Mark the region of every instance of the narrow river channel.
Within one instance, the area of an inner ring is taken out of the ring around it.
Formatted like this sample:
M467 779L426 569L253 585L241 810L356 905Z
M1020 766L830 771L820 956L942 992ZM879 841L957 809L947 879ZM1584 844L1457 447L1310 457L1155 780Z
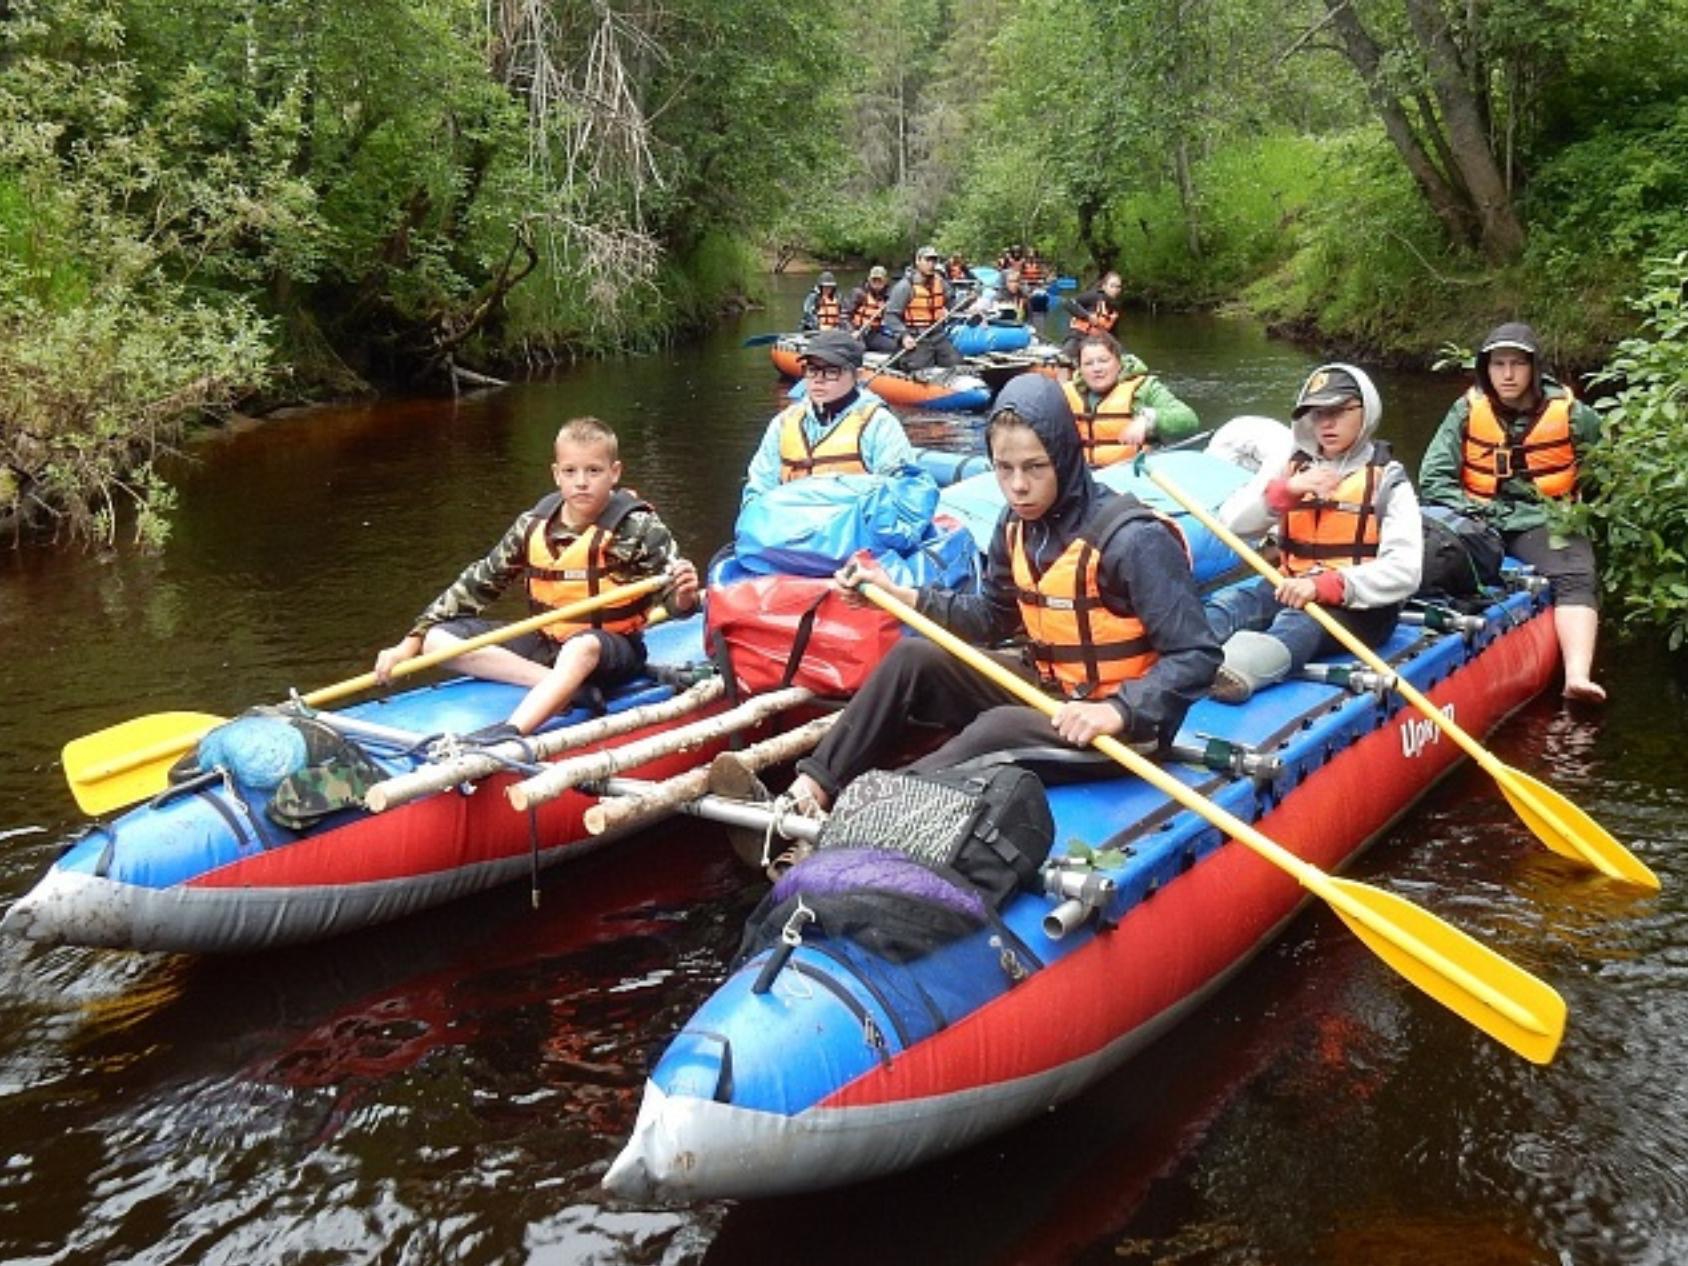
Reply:
M383 928L304 949L223 960L0 945L0 1261L84 1263L1174 1263L1679 1263L1688 1260L1688 721L1683 664L1652 643L1619 641L1609 628L1598 669L1614 701L1593 717L1541 697L1494 736L1498 755L1563 790L1657 869L1665 890L1647 899L1584 875L1538 847L1482 774L1464 768L1422 801L1362 860L1361 875L1436 910L1556 985L1572 1012L1563 1052L1546 1070L1515 1060L1395 977L1323 909L1310 909L1255 963L1155 1049L1059 1112L948 1161L837 1194L675 1210L624 1207L601 1196L596 1183L632 1123L646 1063L718 980L763 884L737 866L716 829L687 820L547 876L537 913L521 884ZM326 409L230 428L191 447L170 543L160 554L0 551L0 904L29 887L77 816L56 761L63 741L141 713L185 709L222 713L361 672L425 602L544 490L551 434L566 416L595 413L620 431L628 482L652 500L699 561L729 536L743 468L781 393L765 353L739 344L795 313L805 282L781 281L774 307L684 349L588 365L461 403L426 398ZM1241 412L1283 415L1312 357L1235 321L1127 314L1127 342L1211 425ZM1381 373L1386 433L1412 463L1461 384L1455 378ZM913 418L916 442L955 449L978 443L979 420Z

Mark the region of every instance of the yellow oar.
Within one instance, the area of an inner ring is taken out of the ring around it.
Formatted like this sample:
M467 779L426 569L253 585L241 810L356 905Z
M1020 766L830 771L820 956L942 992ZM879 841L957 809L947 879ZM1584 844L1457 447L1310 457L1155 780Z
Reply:
M1362 941L1405 978L1475 1026L1534 1063L1550 1063L1563 1034L1567 1006L1552 987L1429 912L1403 898L1356 881L1335 878L1292 853L1113 738L1104 736L1093 741L1098 749L1153 786L1295 878L1305 889L1326 901ZM1023 679L875 585L859 586L868 598L1030 706L1053 716L1057 703Z
M172 712L139 717L68 742L62 751L66 779L81 810L94 816L140 801L165 788L170 766L224 718L202 713ZM670 583L666 573L606 591L573 604L540 613L465 640L460 643L401 663L393 672L394 677L413 675L481 648L506 641L554 623L578 619L602 607L621 604L658 591ZM311 707L321 706L378 685L373 671L304 694L302 702Z
M1506 765L1462 729L1364 643L1314 602L1303 608L1329 634L1370 667L1392 681L1395 690L1496 780L1508 801L1541 842L1556 853L1584 863L1613 878L1656 891L1661 885L1654 872L1581 809L1539 780ZM1165 474L1149 467L1148 476L1272 585L1282 585L1284 577Z

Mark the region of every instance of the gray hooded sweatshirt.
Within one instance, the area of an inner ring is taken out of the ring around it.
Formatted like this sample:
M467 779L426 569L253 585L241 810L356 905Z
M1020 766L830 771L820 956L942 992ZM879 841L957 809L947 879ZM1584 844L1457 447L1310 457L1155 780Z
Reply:
M1417 592L1422 578L1423 548L1422 526L1417 497L1402 463L1391 459L1377 485L1376 504L1379 523L1379 550L1376 557L1359 564L1341 568L1345 589L1343 605L1352 608L1376 608L1401 603ZM1344 476L1370 461L1383 410L1375 386L1365 372L1349 364L1333 363L1320 366L1313 374L1337 370L1351 374L1360 389L1363 408L1362 430L1352 447L1333 458L1322 457L1310 414L1304 414L1291 423L1296 451L1312 459L1311 468L1331 467ZM1227 526L1243 536L1257 536L1278 525L1278 515L1269 504L1264 487L1259 497L1246 504L1228 506ZM1290 474L1288 466L1278 473L1281 480Z

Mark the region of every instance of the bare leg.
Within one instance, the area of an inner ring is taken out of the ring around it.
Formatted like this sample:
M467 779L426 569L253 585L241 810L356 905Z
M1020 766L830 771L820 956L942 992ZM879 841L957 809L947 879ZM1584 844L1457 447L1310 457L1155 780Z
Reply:
M565 705L597 666L600 658L600 642L595 636L575 636L563 644L554 663L548 670L541 668L541 676L511 715L509 722L524 734L531 733Z
M1563 662L1565 679L1563 693L1566 698L1586 702L1605 702L1606 691L1590 677L1598 630L1598 612L1594 607L1556 605L1554 619Z
M450 662L454 669L473 677L528 687L535 686L544 679L548 671L546 667L497 645L480 648ZM459 643L464 640L435 626L426 633L423 650L430 653Z

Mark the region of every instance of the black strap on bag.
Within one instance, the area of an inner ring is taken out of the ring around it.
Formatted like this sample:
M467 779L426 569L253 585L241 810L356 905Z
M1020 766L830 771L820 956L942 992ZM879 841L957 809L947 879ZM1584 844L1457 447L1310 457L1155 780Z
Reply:
M1037 891L1039 870L1054 841L1054 824L1045 789L1035 774L1010 764L974 771L941 771L920 775L872 770L850 783L839 796L817 842L818 849L858 847L896 849L932 867L954 871L980 890L998 908L1019 888Z

